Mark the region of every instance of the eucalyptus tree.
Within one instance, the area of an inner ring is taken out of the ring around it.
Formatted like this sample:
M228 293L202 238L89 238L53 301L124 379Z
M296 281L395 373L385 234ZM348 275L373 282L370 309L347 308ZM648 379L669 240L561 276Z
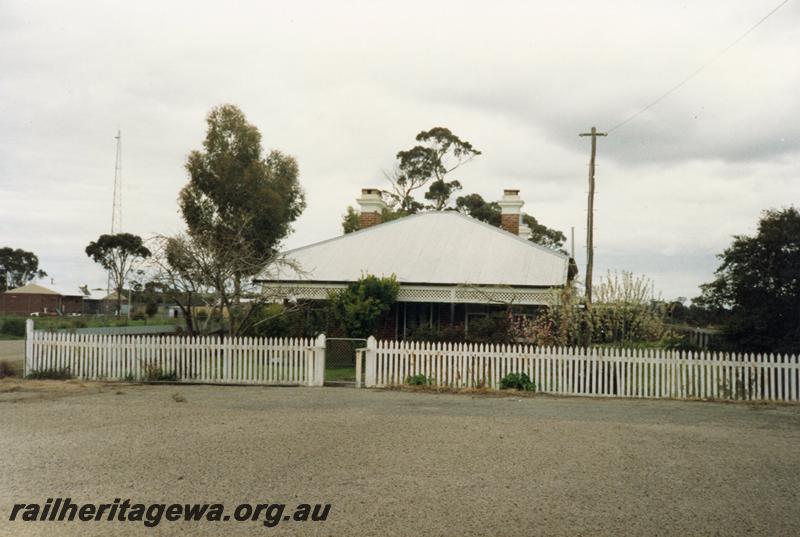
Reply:
M291 225L305 208L304 194L298 180L299 170L296 159L275 149L264 154L261 134L256 126L248 122L243 112L234 105L227 104L213 108L207 117L207 130L202 150L191 151L185 164L190 179L180 192L179 203L193 251L202 251L204 256L209 256L221 270L217 273L218 281L209 282L219 295L232 335L238 334L251 312L258 290L251 287L252 278L278 261L281 241L291 232Z
M86 248L85 252L91 259L105 268L108 272L116 294L117 315L121 310L124 287L128 277L140 262L152 254L145 244L140 236L128 233L119 233L117 234L103 234L96 241L92 241Z

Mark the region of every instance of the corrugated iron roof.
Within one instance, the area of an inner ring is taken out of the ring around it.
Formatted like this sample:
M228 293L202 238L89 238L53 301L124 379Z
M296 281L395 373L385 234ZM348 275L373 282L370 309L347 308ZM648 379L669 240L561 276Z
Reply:
M89 295L85 295L80 285L74 285L54 284L47 282L32 282L22 286L5 292L15 294L39 294L59 296L79 296L87 298L91 298L91 290Z
M13 294L36 294L51 295L60 296L60 293L51 289L46 288L40 285L32 283L30 283L23 286L12 289L6 291L6 293Z
M437 211L421 213L285 252L286 257L299 265L301 274L285 267L276 274L262 276L262 280L337 282L355 281L363 275L389 276L394 273L400 283L458 285L563 286L567 280L568 257L560 253L454 211Z

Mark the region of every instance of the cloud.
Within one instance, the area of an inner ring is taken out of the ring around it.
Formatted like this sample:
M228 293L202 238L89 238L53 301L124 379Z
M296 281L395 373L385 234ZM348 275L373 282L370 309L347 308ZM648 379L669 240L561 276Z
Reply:
M412 146L417 131L445 125L484 152L457 175L466 189L496 200L506 186L520 188L528 210L544 223L567 233L575 227L577 261L583 266L588 140L576 136L593 125L605 130L641 108L741 34L770 8L750 2L666 4L576 2L562 3L498 2L479 4L456 2L237 3L235 8L204 2L37 4L3 2L0 9L0 115L0 243L35 250L47 271L63 282L105 284L105 276L83 253L86 244L109 228L116 130L123 129L124 222L126 230L143 235L178 232L182 227L175 200L186 179L183 166L187 153L201 145L208 109L223 102L237 103L262 131L265 149L277 148L297 157L309 205L285 244L297 246L339 234L341 215L363 186L383 186L382 170L391 169L396 151ZM790 3L706 70L660 104L599 142L596 228L597 274L611 267L649 273L667 295L695 296L698 284L711 278L716 254L729 243L731 234L751 232L762 210L800 199L800 100L800 66L794 57L800 30L800 6Z

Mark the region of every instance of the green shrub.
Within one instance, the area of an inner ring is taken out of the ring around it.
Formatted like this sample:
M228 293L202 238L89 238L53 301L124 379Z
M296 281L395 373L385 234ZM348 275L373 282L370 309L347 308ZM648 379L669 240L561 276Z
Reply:
M498 314L475 319L469 322L468 330L466 334L466 339L468 342L501 344L513 342L508 315Z
M435 342L439 340L439 331L435 328L430 327L426 325L420 325L412 330L408 336L408 339L415 341Z
M290 331L289 320L286 309L282 304L264 304L256 306L252 313L249 321L249 325L244 331L244 335L254 337L266 337L270 338L281 337L288 337L292 335Z
M434 379L427 377L423 374L420 373L412 376L408 376L405 381L406 384L415 386L432 385L434 384Z
M688 351L699 351L703 349L692 342L685 335L681 335L670 333L662 339L662 347L669 350Z
M144 311L136 310L138 311L134 311L131 315L131 320L141 321L146 319L146 315Z
M465 342L476 343L504 344L513 342L511 328L507 312L495 312L485 317L472 319L469 323L468 331L466 333L463 324L447 325L432 328L425 325L417 326L407 338L416 341L421 341L459 343Z
M425 325L420 326L413 330L408 339L415 341L442 342L449 343L461 343L465 341L464 327L461 323L454 326L446 325L436 328L432 328Z
M0 333L7 335L18 337L25 337L25 320L18 318L9 318L2 322L2 326L0 326Z
M397 298L399 287L395 276L381 278L371 275L367 275L352 283L345 289L334 291L329 294L329 308L332 316L340 326L347 337L360 338L366 338L375 333L380 317L391 309Z
M154 317L158 312L159 307L157 302L153 301L148 301L145 307L145 313L147 317Z
M525 391L535 391L535 385L526 373L509 373L500 380L500 390L511 389Z
M52 368L37 370L32 370L27 376L28 379L39 380L43 380L47 379L52 380L64 380L71 379L72 376L68 367L62 368Z

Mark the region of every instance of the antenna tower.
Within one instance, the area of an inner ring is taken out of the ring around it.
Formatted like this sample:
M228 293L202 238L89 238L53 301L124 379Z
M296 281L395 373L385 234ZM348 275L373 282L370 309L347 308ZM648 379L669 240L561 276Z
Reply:
M122 226L122 178L121 167L122 163L121 132L119 128L116 137L116 151L114 179L111 224L111 235L116 234L121 232ZM107 292L106 297L110 296L112 284L110 271L107 280Z
M111 234L121 233L122 229L122 157L121 132L119 128L116 137L116 155L113 194L113 201L111 227Z

